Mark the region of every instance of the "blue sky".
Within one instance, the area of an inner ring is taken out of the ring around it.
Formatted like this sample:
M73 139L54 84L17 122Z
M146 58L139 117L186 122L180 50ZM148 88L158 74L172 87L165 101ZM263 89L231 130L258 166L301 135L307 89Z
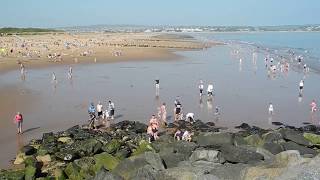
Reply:
M196 0L115 0L111 1L107 0L1 0L0 11L1 18L0 23L0 27L8 26L25 27L60 27L82 25L111 24L126 24L149 25L251 25L255 26L262 25L285 25L308 24L320 24L320 0Z

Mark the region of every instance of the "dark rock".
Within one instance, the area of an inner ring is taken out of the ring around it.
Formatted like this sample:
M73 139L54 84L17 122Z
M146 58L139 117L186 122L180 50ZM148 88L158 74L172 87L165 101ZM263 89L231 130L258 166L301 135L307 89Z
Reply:
M179 153L184 155L186 159L187 158L191 155L191 154L193 150L197 148L197 144L193 143L194 142L181 141L177 141L173 143L172 144L173 150L175 153Z
M121 160L122 160L130 156L131 152L131 151L128 147L124 147L124 148L119 150L114 154L115 156L116 157Z
M77 148L78 155L82 156L80 157L88 156L92 156L100 151L102 147L102 144L98 141L92 138L93 139L89 139L81 142Z
M263 129L256 126L254 126L249 130L250 134L259 134L260 136L265 133L269 131Z
M240 125L235 127L235 128L242 129L248 131L251 129L251 125L250 127L247 123L243 123Z
M104 153L94 155L94 159L95 163L92 169L94 169L95 172L99 171L102 167L110 171L114 169L119 163L119 159L105 152L102 152Z
M55 137L53 132L49 132L51 133L44 133L42 139L43 143L46 144L55 143L56 141L56 137Z
M24 154L27 155L32 155L36 153L37 151L34 147L27 145L28 146L24 146L22 149L22 152L26 153Z
M283 139L289 140L301 145L307 146L311 146L312 144L306 139L305 139L301 133L295 130L284 128L279 131L282 135L285 138Z
M311 125L308 125L301 127L298 129L302 132L307 132L316 134L320 135L320 127L319 126Z
M283 123L279 122L272 122L272 124L276 126L280 126L285 125Z
M275 155L285 150L283 148L281 145L275 143L269 142L268 142L264 144L263 147L265 149L269 151L270 152Z
M246 140L244 139L245 138L236 134L234 137L234 145L237 146L247 145L248 144Z
M111 154L116 152L121 146L121 144L119 140L115 139L113 139L113 140L104 146L103 145L102 150L106 152Z
M249 166L246 164L239 163L237 164L233 164L227 163L216 167L210 171L210 174L212 174L216 176L220 179L231 180L239 180L241 176L241 172L246 168Z
M222 145L232 145L233 143L234 135L230 133L204 133L206 134L201 134L196 137L197 144L200 146L205 147L209 147L213 146L218 147Z
M297 150L299 151L301 155L308 154L316 155L317 153L318 152L314 150L298 144L293 142L289 142L291 141L282 143L281 144L285 150Z
M215 125L215 123L213 122L207 122L206 125L209 126L214 127Z
M134 132L139 133L145 133L147 129L147 125L144 124L139 122L135 122L134 125L134 129L133 127L134 131Z
M255 163L260 161L264 159L264 157L260 154L246 148L242 147L237 147L230 145L223 145L220 149L222 153L222 157L229 162L236 163Z
M146 165L150 165L153 169L158 170L164 170L164 165L163 167L162 161L159 155L159 154L151 152L145 152L145 153L138 156L134 156L126 159L120 162L116 168L112 171L114 172L126 179L128 179L136 174L138 170Z
M92 157L83 157L83 158L75 160L74 162L68 164L66 168L65 167L65 172L69 179L88 179L93 177L94 175L94 173L91 169L95 163L94 158Z
M54 155L59 159L65 161L72 161L77 158L77 155L75 155L75 152L69 151L59 151L61 152L56 152Z
M134 176L129 178L129 179L136 180L154 180L159 179L159 172L153 168L153 167L149 165L145 165L144 167L139 168Z
M114 174L102 168L95 176L92 180L122 180L124 179L120 176Z
M280 142L278 141L283 140L283 137L281 133L276 131L272 131L267 133L266 133L262 135L263 140L266 142Z
M182 161L186 160L185 155L180 153L166 152L168 153L160 153L160 156L164 162L164 164L166 168L170 168L178 166L178 163Z

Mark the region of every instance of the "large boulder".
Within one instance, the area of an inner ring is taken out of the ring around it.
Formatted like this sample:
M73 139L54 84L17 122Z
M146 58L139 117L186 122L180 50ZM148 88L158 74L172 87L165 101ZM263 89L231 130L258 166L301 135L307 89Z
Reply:
M36 168L32 166L31 167L30 165L26 167L25 170L25 180L31 180L35 179L36 172Z
M83 157L83 158L75 160L74 162L68 164L64 171L70 180L71 179L85 179L92 178L95 174L93 170L92 169L95 164L95 161L93 157Z
M128 178L130 179L135 180L151 180L162 179L159 177L162 177L159 172L160 171L155 170L151 165L146 165L142 167L137 170L136 174L132 177Z
M177 141L173 143L172 144L173 150L175 153L179 153L184 155L186 157L184 158L189 158L189 157L193 151L193 150L197 148L197 144L193 142L181 141Z
M119 140L115 139L112 140L104 146L102 148L103 151L112 154L110 153L115 153L121 146L121 144Z
M98 152L99 152L102 147L102 146L101 142L100 142L93 138L92 138L81 142L78 147L78 155L82 156L80 157L88 156L92 156Z
M184 179L193 180L218 180L218 178L214 175L208 173L216 166L220 165L221 164L204 161L199 161L192 163L188 162L182 163L177 167L167 169L163 171L163 179L178 180L186 180Z
M288 141L290 142L286 142L282 143L281 144L285 150L298 150L302 156L303 155L307 154L316 155L317 153L318 152L313 149L309 148L308 148L304 146L300 145L296 143L292 142Z
M248 136L243 139L247 142L248 145L256 146L260 146L264 143L261 137L257 134L253 134L253 135Z
M303 134L304 138L305 138L313 144L318 145L320 145L320 135L318 135L311 133L305 133Z
M220 148L222 155L222 156L226 161L234 163L254 163L259 162L264 159L263 155L260 154L248 149L244 147L238 147L230 145L225 145Z
M312 146L312 143L311 143L305 138L303 136L300 132L292 129L284 128L285 129L281 129L280 132L284 138L285 139L296 143L304 146Z
M144 140L143 140L139 142L139 144L138 148L137 148L133 151L132 156L136 156L144 153L148 151L154 151L153 147L148 142Z
M218 166L214 166L216 167L210 171L210 174L212 174L216 176L220 179L231 180L239 180L242 172L245 168L250 167L246 164L239 163L235 164L226 163Z
M277 131L270 131L270 132L263 134L262 137L264 141L264 142L275 143L283 141L283 137L281 133Z
M24 161L26 157L25 153L21 153L21 152L17 154L15 160L13 164L16 165L22 164Z
M92 180L122 180L124 179L120 176L114 174L102 168L94 177Z
M304 160L300 163L293 165L289 166L281 175L275 178L277 180L292 180L311 179L319 179L320 175L320 157L318 156L312 159L306 159Z
M105 152L103 153L94 155L95 166L94 164L93 168L95 172L98 172L102 167L110 171L114 169L119 163L119 160L111 155Z
M197 136L196 139L197 144L202 147L219 147L223 145L232 145L233 143L234 135L230 133L213 133L209 132L211 133L203 133Z
M41 156L36 156L36 159L38 162L42 162L44 164L49 164L47 163L51 162L51 157L48 153L47 155Z
M282 146L278 144L270 142L266 142L262 147L270 152L275 155L283 151L284 150Z
M192 162L201 160L206 161L218 163L223 163L224 161L225 160L221 157L221 153L219 151L213 150L198 149L194 151L190 157L189 160L192 161Z
M284 151L280 153L275 156L275 164L280 167L285 167L298 164L302 161L302 157L300 155L299 151L295 150L287 150L289 151Z
M164 164L166 168L170 168L178 166L178 163L182 161L186 160L185 155L180 153L168 152L160 152L161 159L164 161Z
M121 161L118 165L113 171L114 172L119 175L126 179L128 179L136 174L138 170L146 165L150 165L153 169L158 170L164 170L164 166L162 163L162 161L159 154L152 152L145 152L145 153L135 156L130 157Z
M38 151L32 146L27 145L25 146L21 149L23 153L24 151L25 155L28 155L26 156L31 155L32 155L36 153Z

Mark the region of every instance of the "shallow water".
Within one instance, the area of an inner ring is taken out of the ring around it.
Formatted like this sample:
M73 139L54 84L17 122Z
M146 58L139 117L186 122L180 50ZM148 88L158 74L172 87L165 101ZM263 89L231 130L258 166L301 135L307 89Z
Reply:
M313 73L305 74L299 71L290 70L286 73L277 72L274 78L269 78L263 61L266 54L259 52L254 62L252 52L258 52L256 47L244 45L233 44L224 46L218 46L202 51L176 52L186 58L175 61L125 62L107 64L73 65L74 75L72 81L67 78L68 67L57 67L33 70L29 68L25 82L20 79L18 70L0 76L0 91L1 99L8 99L0 102L0 107L8 107L1 109L0 143L6 147L1 148L0 166L5 167L8 161L14 157L18 146L30 139L35 137L40 138L43 132L64 130L74 125L86 123L88 118L87 113L88 103L101 101L104 105L110 98L115 104L115 122L123 120L137 120L143 122L147 122L151 115L157 113L157 108L162 102L166 102L169 119L172 122L173 108L173 103L176 96L180 96L184 113L194 112L197 119L214 122L219 126L233 127L244 122L266 128L273 128L272 121L279 121L290 125L299 126L304 122L319 124L318 114L312 117L309 110L309 104L313 98L319 101L319 74ZM207 100L205 95L200 102L198 87L198 83L201 78L207 86L208 82L213 82L215 96L212 102ZM15 111L21 111L25 117L24 127L26 131L19 139L15 133L15 126L12 122ZM298 82L305 77L305 87L301 103L298 99ZM155 94L154 80L160 78L160 97L156 99ZM269 116L267 111L269 102L273 103L275 112L274 116ZM56 73L58 82L55 86L51 81L51 72ZM219 106L221 114L217 117L214 113L216 106ZM233 54L234 50L239 50L240 54ZM241 57L243 63L238 63ZM15 97L11 103L10 97Z

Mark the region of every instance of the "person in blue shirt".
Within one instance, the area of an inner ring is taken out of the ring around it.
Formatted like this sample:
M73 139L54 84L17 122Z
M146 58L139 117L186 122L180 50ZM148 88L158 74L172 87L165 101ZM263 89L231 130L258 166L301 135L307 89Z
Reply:
M88 109L88 113L91 114L95 114L96 109L95 108L94 103L91 103Z

